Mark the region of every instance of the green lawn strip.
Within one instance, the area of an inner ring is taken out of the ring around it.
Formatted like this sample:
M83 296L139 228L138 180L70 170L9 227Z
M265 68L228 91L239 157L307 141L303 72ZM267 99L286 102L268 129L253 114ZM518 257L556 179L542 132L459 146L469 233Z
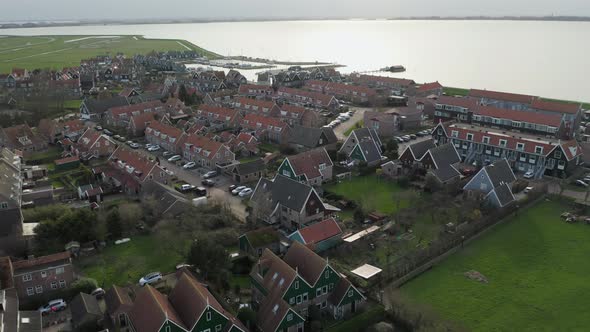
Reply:
M38 152L33 154L26 158L25 159L29 161L33 160L36 161L42 161L48 163L60 158L62 150L61 148L56 146L51 146L53 147L50 147L45 151Z
M249 289L251 284L249 275L238 275L232 274L229 281L229 282L232 292L235 288L237 284L242 290Z
M393 182L383 179L373 175L371 176L355 177L337 184L332 184L325 187L326 191L334 193L354 201L358 204L360 203L366 212L377 211L386 214L394 213L397 209L394 199L395 195L403 191L403 189ZM403 200L400 204L400 208L407 206L408 202Z
M133 284L137 284L139 279L146 274L152 272L169 273L175 271L175 266L183 261L183 258L177 253L168 249L159 242L156 236L150 235L133 237L130 242L118 245L111 245L98 254L90 257L83 258L76 263L83 276L96 279L101 287L109 287L114 284L120 285Z
M269 152L273 153L279 151L279 146L275 144L269 143L261 143L259 146L260 150L265 152Z
M338 322L327 329L328 332L348 332L365 331L370 326L379 322L383 320L385 316L385 311L382 305L376 304L369 304L369 307L364 311L346 320Z
M402 291L418 301L431 305L447 319L461 322L467 327L477 331L581 331L590 326L590 315L580 315L580 309L590 307L590 292L588 254L590 250L590 227L584 224L567 224L559 217L560 213L568 209L566 205L558 202L543 202L517 215L511 220L498 226L482 237L422 275L402 287ZM472 270L478 271L486 277L489 283L482 283L466 278L463 273Z
M469 92L469 89L460 88L452 87L445 87L444 86L443 91L446 95L453 96L467 96Z
M345 136L349 136L352 131L356 129L362 128L364 124L364 120L361 120L356 123L350 128L345 131L344 134Z

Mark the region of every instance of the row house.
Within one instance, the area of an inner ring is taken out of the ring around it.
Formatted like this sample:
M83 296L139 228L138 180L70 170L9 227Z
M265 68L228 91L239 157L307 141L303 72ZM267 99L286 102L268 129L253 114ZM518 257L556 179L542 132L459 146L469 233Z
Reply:
M165 110L165 105L159 100L129 105L119 106L110 108L105 112L104 116L104 120L107 125L122 128L126 128L129 126L129 122L132 116L136 116L145 113L149 113L151 112L159 114L163 113Z
M312 305L335 320L343 319L361 309L366 300L362 293L345 277L338 272L328 261L315 253L305 245L295 241L282 259L270 250L266 248L259 260L254 266L250 274L253 303L257 313L257 325L260 331L265 332L285 331L290 332L302 332L309 315Z
M184 158L194 162L200 166L212 169L219 165L226 165L235 162L235 155L227 145L215 141L203 136L192 134L194 135L188 135L180 145Z
M434 118L435 122L455 120L459 122L471 122L473 114L478 107L479 106L477 101L473 99L467 98L445 96L441 96L436 100L435 105Z
M279 87L275 95L275 99L282 102L307 107L311 107L332 110L338 109L340 105L339 101L334 96L317 92L285 87Z
M437 81L435 82L421 84L413 89L415 91L414 94L417 97L427 97L434 96L438 97L442 95L443 93L443 86Z
M433 137L439 144L452 143L465 163L476 163L480 165L492 164L496 159L506 158L514 170L523 172L532 171L535 178L540 178L544 175L559 176L566 176L582 162L582 150L575 140L561 140L542 138L522 133L509 133L473 125L461 124L439 123L432 132Z
M158 121L153 122L149 123L145 131L145 138L149 143L159 145L162 149L176 153L181 153L180 146L186 135L181 129L165 124Z
M534 99L529 109L539 115L561 116L563 120L566 133L570 133L570 137L574 136L576 131L579 126L582 119L582 108L580 103L568 103L553 101L549 101L540 99Z
M195 279L190 272L183 270L176 274L177 279L168 296L148 285L138 290L133 300L125 289L115 286L108 290L105 295L106 310L107 316L117 331L138 332L185 332L198 331L219 332L223 331L232 332L248 332L247 328L229 312L224 309L206 286Z
M479 105L491 106L515 110L526 110L530 108L530 106L537 97L528 95L502 92L489 90L471 89L469 92L468 97L476 100Z
M238 94L235 89L225 89L227 90L222 90L214 92L207 92L203 99L203 103L208 105L213 106L232 107L234 100L234 96Z
M127 130L130 135L134 137L142 136L145 134L145 130L149 124L157 121L155 112L146 112L148 113L143 113L136 115L132 115L128 125Z
M374 130L381 136L386 137L390 137L396 135L400 130L401 117L396 109L391 109L383 112L377 111L366 111L363 115L363 122L365 127L370 128Z
M108 136L101 133L92 128L87 128L77 141L71 147L72 151L71 152L82 160L89 160L93 158L100 158L109 156L114 152L117 147L117 143Z
M129 102L127 98L119 96L106 99L101 99L87 98L81 103L80 108L80 117L85 120L91 120L98 121L102 119L104 114L108 109L116 107L125 106L129 105Z
M279 106L275 102L266 100L254 99L250 98L240 97L234 102L233 107L241 112L245 114L255 114L263 116L276 116L279 114L280 110Z
M225 82L228 87L235 88L247 83L247 78L238 71L232 69L226 74L225 78Z
M0 213L2 216L0 224L0 255L14 255L21 254L20 250L22 250L23 218L21 207L22 197L21 157L12 151L6 148L0 148Z
M288 104L284 104L280 106L280 111L276 116L282 119L286 122L291 126L297 125L309 127L319 127L322 121L318 112L299 106L292 105Z
M573 137L572 128L568 127L559 114L546 114L527 111L516 111L488 106L479 106L476 110L472 117L472 123L484 126L523 132L527 132L544 136L557 137L566 139Z
M25 157L29 156L37 152L47 150L48 144L43 136L34 132L27 124L23 124L0 129L0 148L4 147L13 150L17 150L21 151Z
M31 74L28 69L22 68L12 68L11 73L12 76L18 81L24 80L28 80L31 76Z
M153 181L165 184L169 184L173 174L160 165L158 161L154 160L135 151L129 150L124 145L115 150L108 160L108 167L101 169L93 169L94 173L106 183L112 187L121 189L128 194L139 194L146 183Z
M206 124L219 130L234 129L240 126L242 119L242 117L239 111L232 109L223 107L206 105L207 104L202 104L197 108L196 115L197 119L205 120Z
M238 94L245 97L263 99L267 99L272 97L274 93L274 89L271 86L267 85L245 84L241 84L238 90Z
M330 208L324 204L316 191L312 186L279 174L272 180L264 178L260 179L251 197L251 201L253 209L252 215L257 219L261 220L269 224L277 224L285 229L293 231L315 222L323 220L331 214Z
M254 136L261 140L264 140L279 144L283 144L288 142L290 135L290 126L279 118L258 115L256 114L248 114L243 118L241 126L244 130L252 132Z
M11 262L11 273L14 287L20 299L29 299L44 296L68 287L76 280L71 256L69 252L64 252L30 259Z
M227 144L230 148L233 153L239 153L243 156L252 156L256 155L260 152L259 147L259 142L257 138L250 134L241 131L238 135L227 140Z
M316 187L320 186L325 182L331 181L333 177L333 167L334 165L330 157L324 147L300 153L296 155L286 157L278 168L277 173L288 178Z
M37 132L46 138L47 142L51 144L55 143L60 140L64 138L69 138L73 140L77 140L84 132L87 129L83 121L79 119L75 119L66 121L61 121L50 119L42 119L37 127Z
M340 99L345 99L357 103L372 103L376 102L377 96L377 92L370 88L363 86L348 85L341 83L330 82L314 80L310 80L305 83L305 87L310 90L334 96Z
M414 80L400 78L380 76L360 74L353 74L348 77L355 84L368 87L373 89L384 90L388 90L393 93L400 96L406 94L406 91L411 90L416 84Z

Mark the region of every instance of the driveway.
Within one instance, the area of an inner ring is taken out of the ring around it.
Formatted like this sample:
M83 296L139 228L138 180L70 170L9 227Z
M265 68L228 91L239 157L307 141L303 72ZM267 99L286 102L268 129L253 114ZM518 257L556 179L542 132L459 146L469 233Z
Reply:
M364 115L365 111L372 109L370 108L363 108L350 106L349 109L355 111L352 117L347 121L342 123L334 128L334 132L339 140L345 140L347 136L345 134L346 131L351 128L357 123L362 120Z

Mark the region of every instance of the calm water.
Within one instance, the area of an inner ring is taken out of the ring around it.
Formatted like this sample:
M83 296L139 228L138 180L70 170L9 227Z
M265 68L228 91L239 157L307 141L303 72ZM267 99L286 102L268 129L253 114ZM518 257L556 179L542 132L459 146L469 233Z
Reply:
M419 82L438 80L448 86L485 88L532 94L564 99L590 101L590 23L584 22L461 21L299 21L295 22L254 22L187 24L67 27L0 30L0 34L28 35L67 34L74 35L97 34L140 34L154 38L174 38L185 39L205 48L224 55L243 55L281 60L334 62L345 65L344 72L376 70L385 66L401 64L407 68L407 72L396 75L411 78Z

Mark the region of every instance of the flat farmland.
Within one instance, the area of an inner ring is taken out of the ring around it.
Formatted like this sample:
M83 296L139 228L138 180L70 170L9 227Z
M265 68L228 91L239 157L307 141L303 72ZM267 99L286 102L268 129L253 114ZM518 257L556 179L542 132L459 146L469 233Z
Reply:
M179 51L192 50L211 58L218 57L218 55L203 49L189 42L182 40L156 39L146 39L141 36L125 35L127 36L29 36L25 37L7 36L0 37L0 73L7 73L14 67L31 69L42 68L60 69L64 67L79 65L80 60L100 55L122 53L130 57L136 54L146 54L152 51L167 51L174 50Z

